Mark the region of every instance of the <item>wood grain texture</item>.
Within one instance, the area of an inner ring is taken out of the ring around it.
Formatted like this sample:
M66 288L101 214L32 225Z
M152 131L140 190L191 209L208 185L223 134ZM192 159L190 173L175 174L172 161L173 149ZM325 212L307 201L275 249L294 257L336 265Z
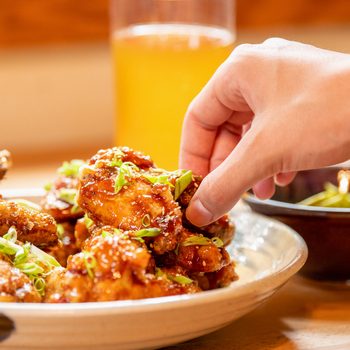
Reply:
M109 28L108 19L108 12L109 0L104 0L1 0L0 19L0 47L13 47L55 43L83 42L101 40L107 40ZM237 20L238 30L242 28L257 28L269 26L278 26L338 23L350 23L350 2L346 0L295 0L291 1L269 0L237 0Z

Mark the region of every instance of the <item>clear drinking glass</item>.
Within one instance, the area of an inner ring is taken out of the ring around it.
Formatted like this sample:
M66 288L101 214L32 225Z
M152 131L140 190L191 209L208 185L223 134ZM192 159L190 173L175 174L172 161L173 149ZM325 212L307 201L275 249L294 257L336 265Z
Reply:
M171 170L177 167L182 122L188 105L209 79L216 69L228 56L233 48L235 37L235 23L234 0L111 0L111 34L116 90L116 106L115 141L116 145L126 145L151 155L158 166Z

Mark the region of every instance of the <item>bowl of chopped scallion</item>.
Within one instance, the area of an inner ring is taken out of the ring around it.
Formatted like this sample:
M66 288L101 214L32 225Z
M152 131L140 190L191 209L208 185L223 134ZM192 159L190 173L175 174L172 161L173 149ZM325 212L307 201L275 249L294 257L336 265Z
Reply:
M246 193L243 198L244 202L248 204L252 210L279 220L295 229L304 239L308 246L309 252L308 260L300 272L305 276L321 280L350 280L350 170L334 167L324 168L299 172L294 181L288 186L281 188L276 188L276 192L270 200L260 200L251 193Z

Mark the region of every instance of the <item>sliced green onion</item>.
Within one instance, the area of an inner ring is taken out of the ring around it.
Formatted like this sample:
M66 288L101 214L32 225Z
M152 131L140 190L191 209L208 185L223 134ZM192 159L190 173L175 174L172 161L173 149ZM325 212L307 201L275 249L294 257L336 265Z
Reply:
M161 232L162 231L158 228L145 228L147 229L142 229L136 232L135 231L135 236L139 238L150 237L154 237L158 236Z
M0 253L4 254L5 255L9 255L11 256L16 254L20 247L20 246L2 237L0 237Z
M144 174L143 177L144 177L153 184L158 184L169 185L170 187L174 187L172 183L170 183L169 179L169 175L165 175L165 174L157 176L155 176Z
M164 276L165 276L165 274L160 268L156 267L155 270L155 276L156 278L160 278Z
M101 236L104 238L108 237L112 237L113 236L110 232L103 230L102 231Z
M36 289L37 290L39 294L43 296L45 292L46 285L45 280L41 277L34 277L33 280L33 284Z
M87 251L83 252L84 263L88 274L90 278L94 278L94 273L93 269L95 268L97 263L95 258L91 252L85 252Z
M218 237L214 237L210 240L217 246L215 247L221 248L225 245L224 244L222 240Z
M38 275L44 273L44 269L36 263L34 262L27 262L29 263L16 264L15 267L17 268L27 275Z
M16 243L17 239L17 231L15 227L13 226L11 226L7 233L3 236L3 238L14 243Z
M84 222L85 226L89 229L94 223L92 219L89 218L87 214L85 214L84 218Z
M42 295L44 294L45 282L42 277L50 272L55 266L60 267L60 265L55 258L46 253L28 242L23 245L17 244L0 236L0 253L7 255L12 259L13 266L15 267L28 276L28 278L32 281L35 288L37 288L38 292ZM8 238L11 238L9 234Z
M116 194L125 186L129 184L127 180L126 181L126 176L131 177L132 177L134 171L138 172L140 170L139 169L134 163L130 162L125 162L120 165L118 174L115 180L114 189Z
M63 237L65 230L62 224L57 224L57 234L60 240L64 239L63 238Z
M20 247L20 249L16 252L15 257L13 262L14 264L14 266L16 266L25 262L29 260L30 248L30 243L28 242L26 243Z
M114 189L115 194L118 194L119 192L123 187L124 186L128 184L127 180L126 182L125 174L121 171L120 170L115 180Z
M189 236L183 243L182 241L182 246L202 245L208 245L212 243L212 242L209 238L202 236Z
M73 214L74 214L80 211L80 208L78 204L74 204L71 209L70 211L72 215Z
M44 185L45 192L46 191L48 192L52 189L53 185L52 183L48 183Z
M48 254L40 249L33 245L30 245L30 252L39 260L49 268L51 269L54 267L59 267L61 266L57 260L52 256Z
M108 166L113 167L119 167L123 164L122 159L125 155L120 149L116 149L114 152L114 157L110 163L109 162Z
M220 248L224 245L222 240L218 237L214 237L211 239L208 238L201 235L199 236L191 236L187 238L183 243L182 241L182 246L202 245L203 246L211 244L213 244L217 247Z
M75 189L68 189L65 188L58 191L58 198L63 201L64 201L73 206L76 204L76 200L77 190Z
M40 211L42 210L41 206L37 204L27 200L23 199L14 199L9 202L11 202L15 203L27 209L33 210L36 211Z
M168 279L170 279L170 280L183 285L191 284L193 281L193 280L185 276L181 275L175 275L167 274Z
M145 227L149 227L151 223L151 218L149 214L147 214L142 218L142 222L141 220L143 226Z
M175 190L174 199L177 200L183 192L188 186L192 181L192 171L190 170L188 170L179 177L176 181L175 186Z
M78 177L79 171L81 166L85 165L85 163L83 160L75 159L69 162L65 161L66 162L63 162L62 166L57 169L59 170L57 170L59 174L64 175L68 177L74 177L74 178Z

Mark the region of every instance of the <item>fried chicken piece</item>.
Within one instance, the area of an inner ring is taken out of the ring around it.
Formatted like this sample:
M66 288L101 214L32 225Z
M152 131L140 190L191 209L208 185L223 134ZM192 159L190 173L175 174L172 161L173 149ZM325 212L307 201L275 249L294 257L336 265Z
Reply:
M7 233L10 227L13 226L16 228L18 235L18 240L22 242L30 242L39 247L48 247L57 244L58 240L56 223L54 219L49 215L14 202L4 200L0 198L0 237Z
M75 224L71 222L66 222L57 225L57 229L59 238L58 244L45 250L46 252L53 256L62 266L66 267L68 257L76 253L80 250L76 243L75 230Z
M7 172L11 165L11 155L9 151L5 150L0 150L0 180L2 180L5 176Z
M191 230L201 233L210 238L215 237L219 237L223 242L225 246L229 244L233 238L235 229L234 225L228 214L226 214L214 222L206 226L198 228L194 226L187 220L185 215L183 215L183 225ZM178 201L183 211L185 211L198 188L202 180L201 176L194 176L193 180L180 196Z
M89 162L90 165L97 165L98 168L101 161L102 166L114 160L118 159L122 162L130 162L134 164L139 168L143 170L147 170L155 166L153 161L150 156L146 155L141 152L135 151L128 147L115 147L107 149L98 151L97 154L92 157Z
M203 236L184 229L181 234L177 249L158 259L157 264L168 267L171 266L180 266L185 269L189 273L202 273L218 271L230 263L230 257L225 248L219 247L211 240Z
M152 261L151 256L144 243L133 238L130 232L120 232L111 227L102 227L87 241L83 251L69 258L66 270L58 270L49 276L47 283L45 302L55 303L60 302L78 302L137 299L196 292L200 290L195 283L183 284L172 281L165 277L157 277L153 274L147 272Z
M0 255L0 302L41 302L41 296L35 288L28 277L18 269L11 266L11 264L1 259Z
M87 227L86 221L85 217L77 220L74 230L75 244L78 249L81 249L85 241L90 237L92 233L94 228L96 227L90 219L88 220L91 222L88 226L93 225L93 227Z
M150 167L154 164L145 156L128 148L116 148L100 151L88 162L88 166L81 170L80 183L77 202L80 206L98 226L109 225L122 230L139 230L147 227L160 228L161 234L152 239L152 250L157 254L163 254L176 248L178 236L182 229L182 215L179 205L173 198L170 182L157 182L153 179L159 176L159 171Z
M238 279L238 275L235 272L235 266L234 262L230 262L229 264L223 267L219 270L214 272L204 273L198 273L190 274L190 277L198 283L199 287L203 290L208 290L220 288L228 286L232 282Z
M65 222L69 220L75 220L82 217L85 213L75 204L75 196L77 191L78 183L78 178L70 176L66 176L60 175L54 182L44 198L43 197L42 205L43 211L51 215L58 222Z
M214 243L209 240L207 244L201 245L194 244L186 245L187 240L193 238L197 239L199 236L188 231L184 230L181 235L181 239L179 244L177 253L176 258L176 265L180 265L190 272L212 272L220 270L223 267L227 265L230 261L229 255L225 249L217 247Z

